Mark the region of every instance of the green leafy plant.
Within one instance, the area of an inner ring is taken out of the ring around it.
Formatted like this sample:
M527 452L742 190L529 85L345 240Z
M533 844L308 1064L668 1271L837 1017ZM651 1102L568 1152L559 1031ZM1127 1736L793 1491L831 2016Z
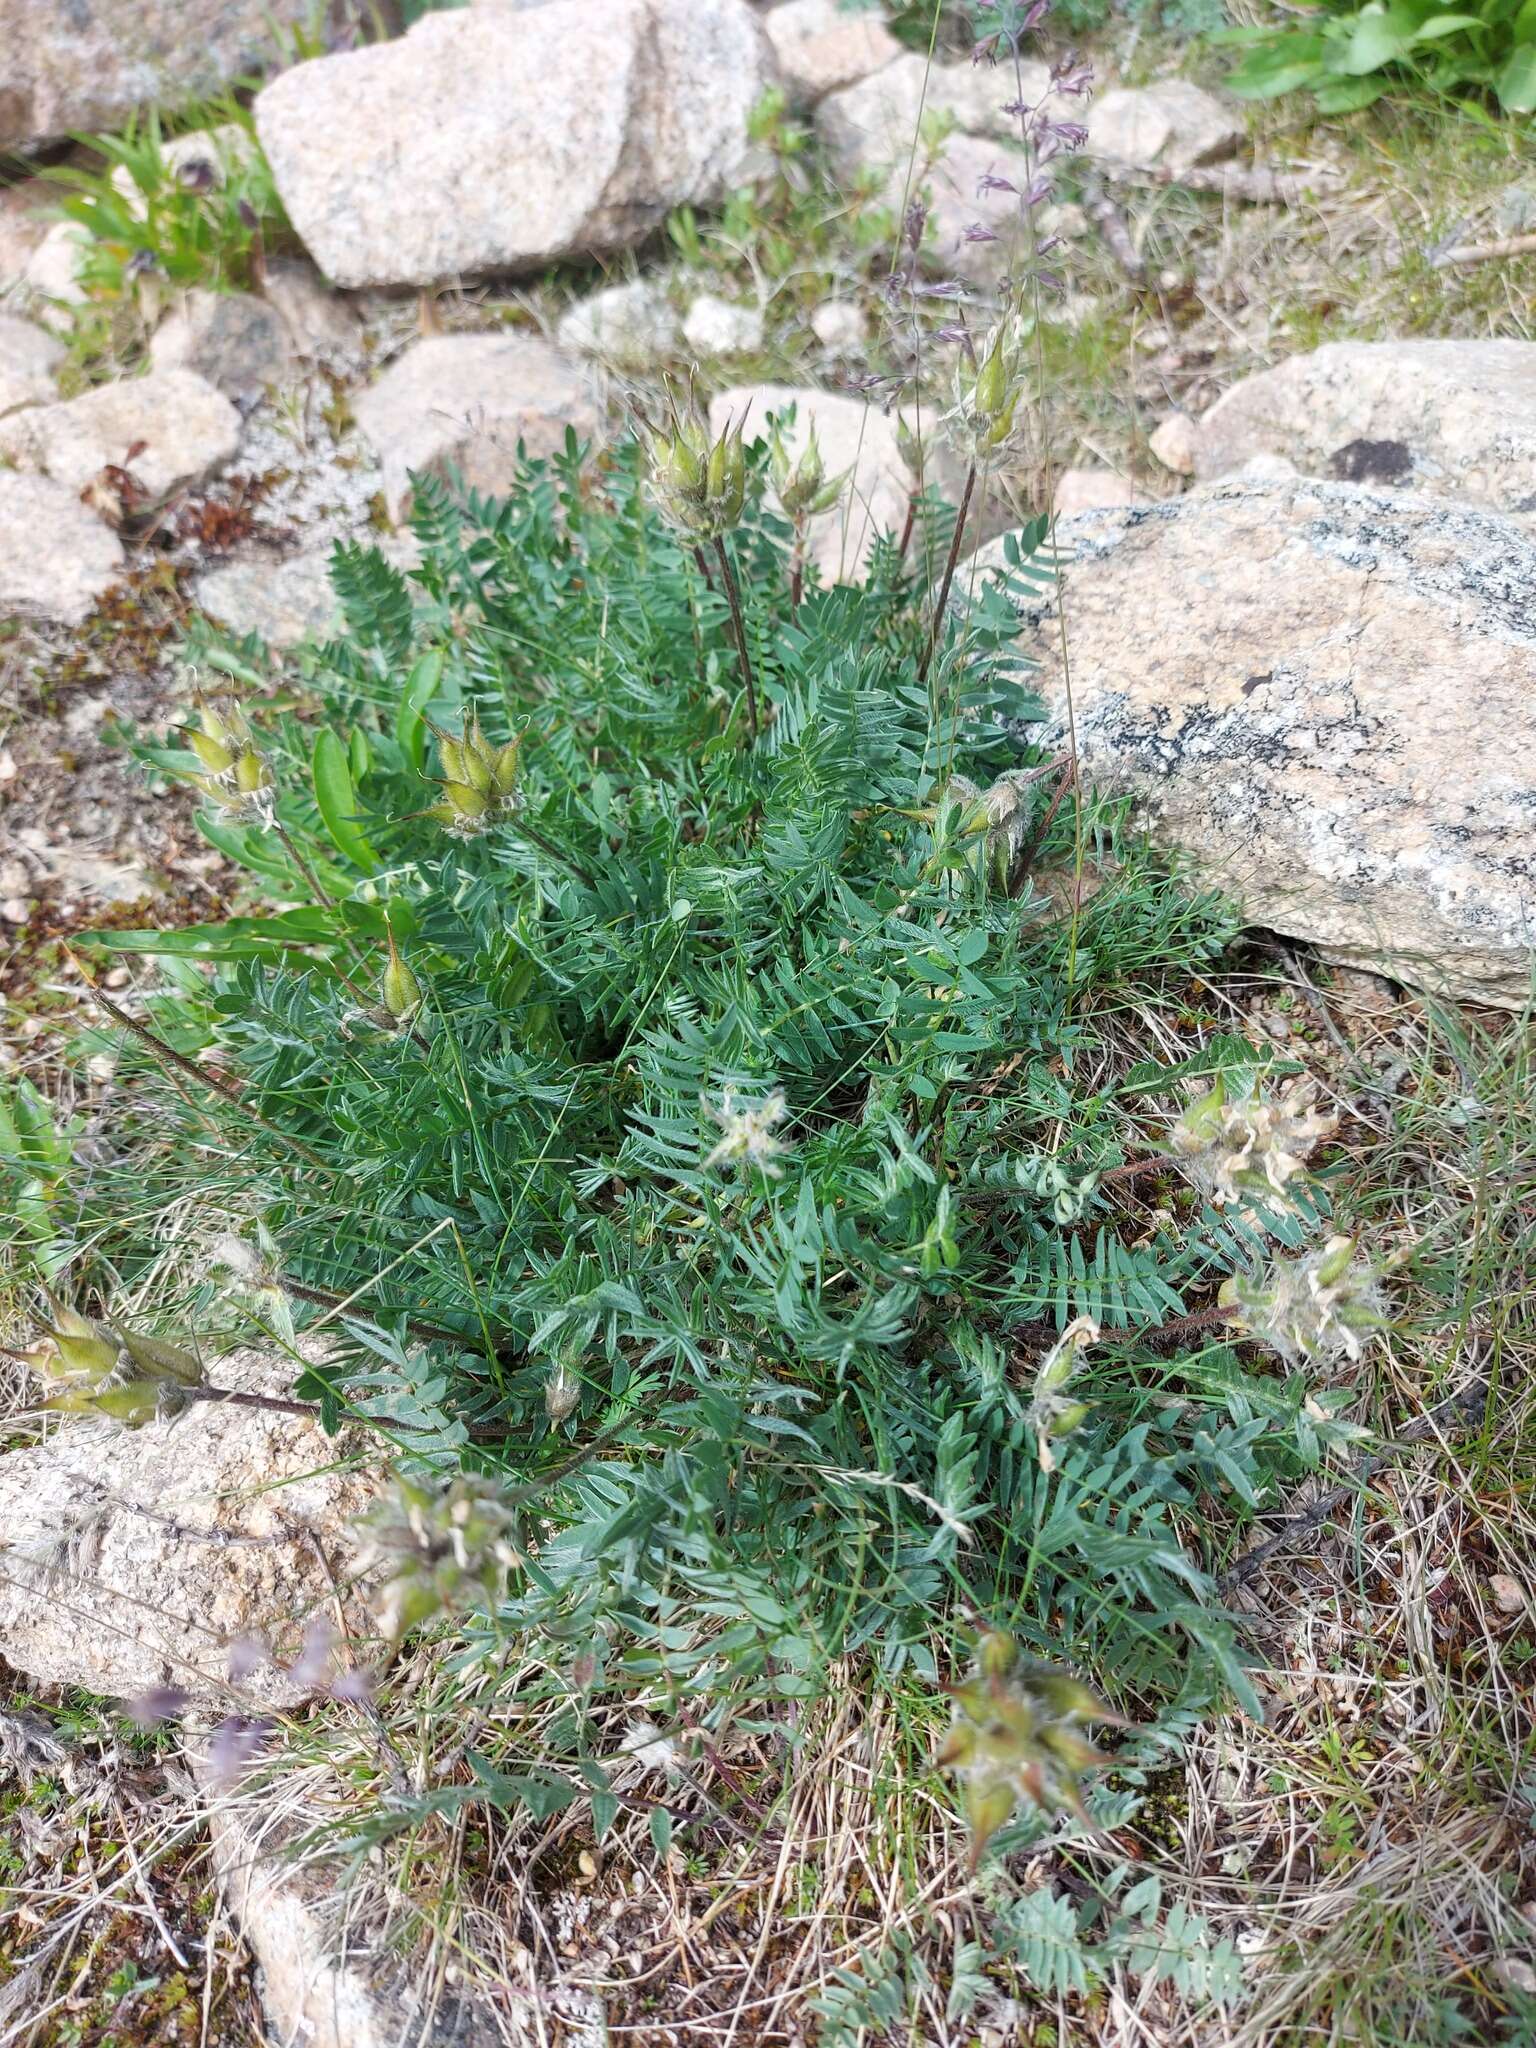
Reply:
M574 443L499 504L416 480L421 565L406 580L370 549L339 547L333 572L346 630L284 671L254 642L196 641L197 695L172 745L139 742L146 763L204 793L203 833L285 908L174 932L101 933L93 948L159 960L161 978L129 1007L101 996L122 1079L108 1156L64 1188L76 1315L122 1328L125 1289L215 1365L221 1346L326 1314L333 1344L322 1363L295 1354L296 1397L373 1428L402 1485L381 1526L392 1588L381 1630L452 1628L470 1662L534 1643L564 1702L536 1766L423 1795L558 1805L608 1793L590 1709L643 1692L667 1759L847 1682L919 1687L932 1757L978 1621L1006 1632L1028 1703L1174 1728L1247 1677L1203 1557L1215 1504L1258 1505L1347 1438L1309 1358L1278 1372L1229 1340L1221 1279L1307 1241L1317 1210L1302 1201L1127 1213L1122 1188L1179 1166L1156 1147L1171 1111L1225 1070L1247 1104L1259 1055L1220 1037L1182 1063L1145 1060L1120 1021L1129 1003L1214 960L1230 930L1220 907L1176 889L1105 803L1069 801L1059 759L1021 738L1039 712L1016 648L1016 603L1047 579L1038 521L963 618L928 593L896 540L878 538L861 585L823 589L766 489L771 443L707 445L672 432L590 463ZM1037 1758L962 1688L1009 1800L1039 1783L1071 1807L1092 1753L1063 1726ZM1007 412L986 352L961 398L973 454ZM1059 882L1090 856L1107 878L1092 900L1063 912ZM151 1222L173 1204L196 1217L178 1259ZM951 558L953 514L930 498L913 515ZM981 1817L1006 1841L1045 1816L1002 1817L1002 1788Z
M232 94L188 113L177 134L168 136L153 109L122 132L76 138L99 159L99 166L62 165L44 174L64 191L59 212L79 230L75 272L85 300L67 309L74 324L75 354L86 362L105 357L119 363L143 349L171 292L196 287L222 291L250 290L260 284L265 255L289 236L286 216L247 109Z
M1366 107L1392 90L1408 86L1450 96L1487 93L1509 114L1536 111L1536 4L1531 0L1470 0L1466 6L1431 0L1374 0L1361 7L1344 0L1327 0L1324 5L1279 27L1233 29L1220 39L1242 46L1246 53L1227 82L1235 92L1260 100L1303 89L1312 93L1320 112L1337 113Z

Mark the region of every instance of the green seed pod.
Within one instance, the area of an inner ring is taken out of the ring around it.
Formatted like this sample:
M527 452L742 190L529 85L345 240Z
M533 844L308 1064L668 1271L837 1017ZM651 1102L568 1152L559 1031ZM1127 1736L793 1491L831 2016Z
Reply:
M248 748L235 759L233 770L235 789L242 796L252 796L270 786L271 780L270 772L263 757L252 748Z
M1355 1239L1345 1236L1337 1236L1328 1240L1314 1268L1318 1286L1326 1288L1335 1287L1348 1271L1355 1252Z
M382 999L384 1008L396 1023L405 1024L413 1018L422 1005L423 995L418 979L399 954L391 931L388 935L389 958L382 978Z
M1040 1741L1072 1773L1110 1761L1074 1730L1058 1722L1044 1724L1041 1730Z
M190 1387L202 1385L204 1377L201 1361L189 1350L166 1341L133 1333L114 1320L113 1327L132 1362L148 1381L171 1380Z
M1221 1073L1207 1093L1188 1104L1171 1133L1174 1148L1182 1152L1189 1152L1214 1141L1221 1134L1222 1116L1227 1100L1226 1075Z
M939 1752L938 1762L963 1777L963 1807L971 1828L973 1867L991 1836L1008 1821L1021 1797L1030 1799L1048 1813L1059 1808L1082 1814L1080 1776L1084 1770L1110 1761L1092 1747L1075 1723L1095 1720L1126 1726L1090 1689L1065 1672L1020 1658L1011 1636L990 1631L977 1646L977 1675L950 1690L956 1718Z
M159 1390L152 1382L140 1381L129 1384L92 1391L78 1390L60 1395L44 1404L46 1408L57 1412L94 1413L105 1416L128 1428L139 1428L156 1419L159 1408Z
M492 760L492 776L496 791L502 798L510 800L515 797L518 782L520 762L520 741L513 739L494 750Z
M780 503L792 519L808 518L826 512L836 503L851 471L844 471L829 480L814 429L798 459L792 459L776 426L772 443L771 474Z
M1007 367L1000 335L986 357L976 377L973 402L976 412L988 418L994 418L1002 414L1008 401L1008 386Z
M704 488L707 459L707 451L701 434L691 427L680 426L670 439L661 445L661 460L664 479L671 488L681 493L697 495Z
M433 727L433 731L438 741L440 757L445 780L465 782L465 749L462 741Z
M194 727L185 727L182 732L192 750L206 769L215 776L225 775L234 767L236 756L222 741Z
M51 1338L62 1375L94 1384L99 1383L115 1370L118 1360L118 1346L102 1337L98 1331L86 1337L73 1331L53 1330L46 1332Z
M450 781L443 785L448 806L454 818L463 823L473 824L484 820L492 807L491 798L485 793L464 782Z
M463 766L462 780L479 793L488 797L494 796L496 792L494 768L495 750L487 746L477 722L472 721L466 729L461 750Z
M727 459L727 487L725 496L724 513L728 524L733 527L739 522L745 503L747 473L742 433L739 427L731 439Z
M1013 434L1017 402L1015 397L1010 398L1004 409L995 416L979 443L982 452L991 452L1005 444Z
M1064 1404L1051 1419L1048 1432L1053 1436L1065 1436L1077 1429L1093 1413L1090 1404L1079 1401Z
M977 1665L984 1678L1004 1678L1013 1668L1017 1660L1017 1645L1012 1635L1000 1630L991 1630L982 1636L977 1646Z
M974 1865L988 1841L1010 1818L1017 1800L1016 1788L1005 1778L973 1779L966 1787L965 1800L966 1816L972 1834L972 1861Z
M230 699L219 702L200 701L198 707L199 716L203 733L212 740L227 745L233 750L243 746L250 738L250 729L242 708Z

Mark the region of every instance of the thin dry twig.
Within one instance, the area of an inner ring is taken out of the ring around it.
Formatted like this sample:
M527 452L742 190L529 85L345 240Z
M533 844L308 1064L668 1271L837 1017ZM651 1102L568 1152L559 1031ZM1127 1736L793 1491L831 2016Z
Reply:
M1431 259L1431 267L1436 269L1458 266L1469 266L1516 256L1536 253L1536 233L1527 233L1497 239L1483 244L1460 244L1437 252Z

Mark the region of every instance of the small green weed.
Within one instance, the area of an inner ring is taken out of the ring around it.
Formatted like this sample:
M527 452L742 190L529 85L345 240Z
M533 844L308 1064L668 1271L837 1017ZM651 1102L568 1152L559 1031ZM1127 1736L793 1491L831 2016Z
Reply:
M78 138L102 160L99 169L65 165L44 174L64 190L60 213L82 230L75 274L86 295L83 304L68 309L74 324L72 353L83 370L113 373L141 354L170 292L195 287L221 291L249 290L260 283L265 255L289 235L284 210L246 109L229 96L191 112L178 135L167 136L153 110L122 133Z

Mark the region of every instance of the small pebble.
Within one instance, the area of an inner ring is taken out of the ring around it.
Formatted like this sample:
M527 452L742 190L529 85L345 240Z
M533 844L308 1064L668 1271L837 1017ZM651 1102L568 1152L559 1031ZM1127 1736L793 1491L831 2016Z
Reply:
M25 925L30 918L32 905L26 898L12 897L0 902L0 917L7 923L18 926Z

